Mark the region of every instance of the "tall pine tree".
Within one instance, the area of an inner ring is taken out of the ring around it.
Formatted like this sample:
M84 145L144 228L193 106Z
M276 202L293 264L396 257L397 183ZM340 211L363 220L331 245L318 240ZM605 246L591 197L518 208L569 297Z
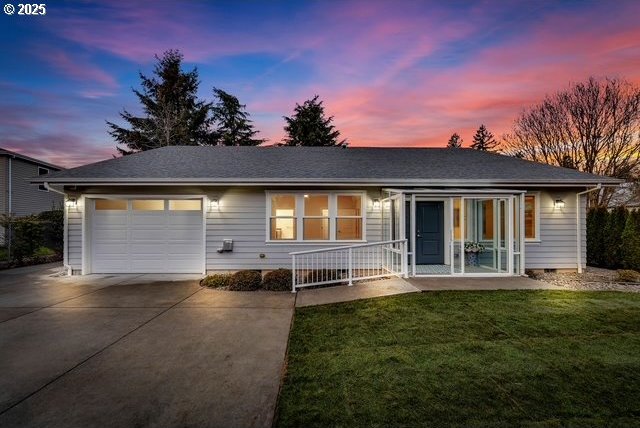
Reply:
M340 132L331 124L333 117L326 118L324 112L324 108L317 94L312 99L305 101L303 105L296 104L293 117L284 117L286 124L284 128L287 134L283 141L284 145L291 146L346 146L346 140L339 141Z
M156 55L157 63L154 68L152 77L148 77L140 73L142 90L133 89L141 104L144 113L142 117L136 116L125 110L119 114L131 127L125 128L108 121L109 133L117 143L127 148L116 147L121 154L127 154L173 145L215 145L214 136L210 129L209 111L211 104L198 99L196 95L199 83L197 68L185 73L181 67L183 56L178 50L170 50L165 52L161 58Z
M249 114L245 111L246 105L240 104L238 98L218 88L214 88L213 92L217 100L211 108L212 115L212 119L216 127L215 131L216 139L218 145L233 146L257 146L267 140L254 138L258 131L253 128L253 123L249 118Z
M481 125L474 136L472 145L470 147L477 150L486 151L492 151L498 146L498 142L494 138L493 134L486 129L485 125Z
M462 139L457 133L452 134L452 135L447 143L447 148L461 148L463 140Z

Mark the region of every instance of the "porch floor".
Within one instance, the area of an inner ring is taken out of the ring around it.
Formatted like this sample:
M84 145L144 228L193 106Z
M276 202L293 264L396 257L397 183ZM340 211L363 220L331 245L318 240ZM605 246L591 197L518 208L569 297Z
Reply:
M416 275L451 275L451 266L442 264L425 264L423 265L416 265ZM496 270L480 266L465 266L465 273L497 273Z
M525 277L515 277L473 278L456 277L424 278L408 278L407 281L416 288L424 292L429 291L452 290L534 290L538 289L557 290L566 290L566 288L549 284L545 282Z

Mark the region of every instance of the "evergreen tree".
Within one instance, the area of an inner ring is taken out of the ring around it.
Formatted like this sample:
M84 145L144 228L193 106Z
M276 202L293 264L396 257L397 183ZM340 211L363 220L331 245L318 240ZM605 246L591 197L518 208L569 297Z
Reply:
M249 115L245 110L246 105L240 104L238 98L218 88L214 88L213 92L217 100L211 109L213 122L216 126L215 136L218 144L228 146L257 146L266 140L254 138L258 131L254 129L252 121L248 119Z
M447 143L447 148L461 148L462 146L463 141L459 134L455 133L454 132L450 138Z
M627 269L640 270L640 211L632 211L627 216L625 226L622 236L622 265Z
M346 146L346 140L338 140L340 133L331 123L333 120L333 116L326 118L324 112L324 108L320 100L318 94L311 99L304 102L303 105L296 104L293 117L284 117L286 124L284 128L287 134L283 141L284 145L291 146Z
M471 148L478 150L485 151L491 151L495 149L498 145L498 143L495 139L492 133L488 131L485 125L481 125L477 131L473 138L473 142Z
M608 211L603 207L591 209L588 213L587 220L587 264L594 266L604 267L605 238L604 231L607 223Z
M110 130L109 134L119 143L127 148L116 147L121 154L127 154L173 145L215 145L214 136L210 129L209 109L211 105L196 98L199 83L197 68L185 73L181 67L183 56L178 50L170 50L165 52L161 58L156 55L157 63L154 68L152 77L148 77L140 73L142 90L132 89L142 105L144 116L136 116L125 110L119 114L131 127L127 129L107 121Z
M608 213L607 222L604 231L604 251L603 253L604 263L607 268L613 269L621 267L622 257L622 234L626 225L627 209L623 207L618 207Z

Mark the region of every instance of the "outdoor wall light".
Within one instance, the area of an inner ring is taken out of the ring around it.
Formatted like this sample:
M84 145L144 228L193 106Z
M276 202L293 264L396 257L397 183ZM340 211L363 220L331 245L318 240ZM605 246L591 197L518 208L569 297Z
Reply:
M78 206L77 205L77 199L74 197L69 197L65 202L65 205L69 208Z
M373 209L377 210L380 209L381 205L380 199L376 198L377 199L373 199Z
M213 198L211 199L209 204L211 209L216 210L219 208L219 201L217 198Z
M560 199L556 199L554 204L555 208L562 209L565 207L565 203L564 200Z

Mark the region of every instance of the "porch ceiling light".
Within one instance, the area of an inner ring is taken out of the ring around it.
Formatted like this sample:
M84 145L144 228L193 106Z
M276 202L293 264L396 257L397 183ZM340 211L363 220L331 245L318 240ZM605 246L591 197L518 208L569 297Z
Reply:
M219 199L217 198L211 198L210 201L209 205L211 209L217 210L219 207Z
M377 210L380 209L381 205L380 199L377 198L373 200L373 209Z
M73 207L77 206L77 199L74 197L68 197L65 202L65 205L70 208Z
M560 199L556 199L554 205L555 208L561 209L565 207L565 203L564 200Z

